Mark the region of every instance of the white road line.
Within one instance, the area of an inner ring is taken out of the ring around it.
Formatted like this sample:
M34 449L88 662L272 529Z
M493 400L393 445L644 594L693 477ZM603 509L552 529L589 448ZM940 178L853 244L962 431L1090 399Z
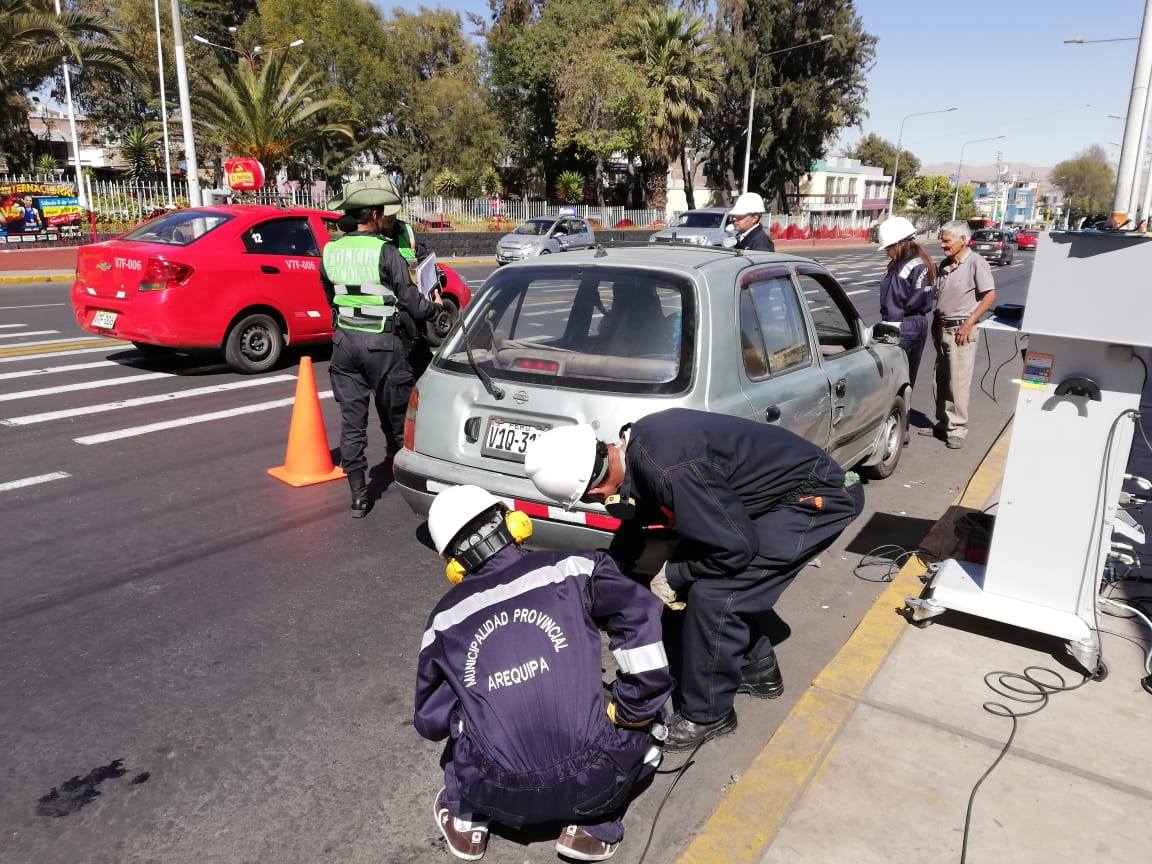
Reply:
M153 372L87 382L79 382L71 384L0 394L0 402L4 402L77 391L96 389L111 386L172 377L172 373L164 372Z
M174 420L127 428L73 439L76 444L93 445L180 427L239 416L291 405L294 401L294 397L247 405L232 409L185 417ZM318 393L320 399L332 398L332 390L325 390Z
M0 373L0 380L8 380L57 373L76 371L113 366L124 368L122 364L108 360L102 360L87 363L71 364L53 367L48 367L5 373Z
M80 354L94 353L127 348L128 346L118 346L112 346L89 348L75 349L60 351L48 351L32 353L19 356L0 358L0 363L8 363L35 360L37 360L47 357L56 357Z
M0 339L17 338L22 338L28 336L34 336L56 334L61 332L57 330L39 330L37 331L29 331L14 333L8 333L0 334ZM25 343L28 344L38 344L36 343ZM11 346L15 347L19 346Z
M18 480L4 482L0 483L0 492L23 488L70 477L70 475L64 472L52 472L52 473L30 477Z
M27 326L26 324L0 324L0 329L10 329L19 328Z
M41 308L65 306L69 304L63 303L51 303L47 304L36 304L26 305L4 306L0 306L0 310L24 309L31 308Z
M78 408L60 410L4 419L0 420L0 425L11 426L20 426L105 412L144 405L157 404L174 400L212 394L268 384L295 380L295 376L284 374L265 378L247 379L240 381L123 400Z
M848 296L854 296L864 294L869 294L874 292L870 289L864 289L851 291L846 292Z
M40 340L2 346L6 349L11 348L17 348L41 345L48 345L66 343L72 343L94 341L108 341L108 337L94 336L83 336L58 339ZM124 348L129 347L126 345L109 345L108 348ZM20 336L35 335L28 333L24 333ZM24 355L22 359L26 359L29 355Z

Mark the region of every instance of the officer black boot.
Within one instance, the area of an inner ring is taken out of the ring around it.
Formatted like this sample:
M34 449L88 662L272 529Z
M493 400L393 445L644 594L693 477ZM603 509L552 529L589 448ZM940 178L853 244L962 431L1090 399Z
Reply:
M681 751L690 750L700 744L713 738L729 734L737 729L737 717L733 708L717 721L709 723L697 723L677 712L668 724L668 733L664 743L664 749L670 751Z
M741 681L737 689L737 693L745 693L761 699L773 699L779 697L783 690L783 678L775 655L772 651L767 657L741 668Z
M365 470L358 470L347 473L352 496L351 507L353 518L364 518L371 508L371 503L369 498Z

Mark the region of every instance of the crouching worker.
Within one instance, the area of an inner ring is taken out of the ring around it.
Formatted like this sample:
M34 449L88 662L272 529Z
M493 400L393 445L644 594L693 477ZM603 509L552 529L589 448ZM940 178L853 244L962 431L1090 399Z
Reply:
M479 860L486 849L490 820L512 827L555 821L565 825L555 846L560 855L583 861L603 861L613 856L623 835L621 816L636 784L653 772L660 759L651 731L671 690L671 678L661 637L661 604L653 595L621 573L605 553L521 550L520 545L531 533L530 519L476 486L456 486L439 493L432 505L427 524L436 549L448 562L447 576L455 585L433 609L420 646L414 727L427 740L447 740L442 759L444 785L434 801L434 816L452 854L463 860ZM619 672L609 692L602 682L601 629L606 630Z

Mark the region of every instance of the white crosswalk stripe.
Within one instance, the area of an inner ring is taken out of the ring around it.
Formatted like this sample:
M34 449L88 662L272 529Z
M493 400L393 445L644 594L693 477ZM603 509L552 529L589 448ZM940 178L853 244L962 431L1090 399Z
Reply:
M163 372L155 372L94 381L76 383L9 393L0 394L0 402L12 401L43 396L83 390L87 390L170 377L169 373Z
M101 352L106 353L110 350L117 350L129 346L103 346L101 347L85 348L56 351L49 350L25 354L18 356L0 358L0 363L14 363L38 360L48 357L58 357ZM66 340L70 341L80 341L78 340Z
M72 476L64 472L52 472L52 473L34 476L12 481L0 482L0 492L8 491L37 485L61 479L65 479Z
M0 329L10 329L26 327L26 324L0 324Z
M118 367L123 365L110 360L101 360L87 363L69 364L60 366L39 368L6 373L0 373L0 380L7 380L37 376L47 374L62 373L106 367ZM98 349L81 349L86 351ZM28 359L23 357L14 359Z
M43 340L37 340L4 346L5 349L58 344L67 343L106 341L106 337L94 336L82 336L80 337L74 337ZM31 333L22 333L21 336L36 335ZM54 333L59 331L48 331ZM29 355L25 355L24 360Z
M31 308L43 308L64 306L68 304L64 303L49 303L47 304L34 304L24 305L0 306L0 310L28 309Z
M24 416L0 419L0 425L13 426L22 426L142 406L163 403L170 401L295 380L295 376L288 374L282 374L261 378L255 378L239 381L122 400L77 408L59 410Z
M51 329L49 330L23 331L24 332L6 333L0 334L0 339L19 338L30 336L50 335L61 333L57 330ZM28 344L38 344L36 343L25 343Z

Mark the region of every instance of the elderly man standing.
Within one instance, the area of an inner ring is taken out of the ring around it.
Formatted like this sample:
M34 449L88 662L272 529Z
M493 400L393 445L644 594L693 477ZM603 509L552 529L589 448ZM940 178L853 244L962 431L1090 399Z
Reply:
M954 220L941 227L940 243L946 255L939 269L937 278L938 292L932 332L937 354L935 375L936 387L936 425L921 434L932 434L945 441L948 449L961 449L968 432L969 391L977 349L978 334L975 328L980 319L995 303L995 283L987 260L968 249L968 243L971 231L966 221Z

